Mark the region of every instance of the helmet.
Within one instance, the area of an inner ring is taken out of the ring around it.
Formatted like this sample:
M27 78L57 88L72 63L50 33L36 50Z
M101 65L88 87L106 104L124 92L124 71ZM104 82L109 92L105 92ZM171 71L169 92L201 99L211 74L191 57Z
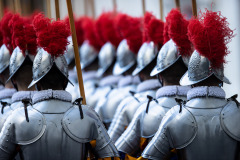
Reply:
M45 18L43 14L40 13L35 16L33 22L34 27L36 31L38 40L38 44L41 48L38 51L33 63L33 79L29 86L30 87L32 86L42 79L52 68L54 65L68 80L68 67L67 62L64 56L65 51L68 44L68 42L67 38L68 38L70 34L70 30L69 29L64 21L52 21L48 18ZM46 38L49 40L46 42L44 42ZM68 81L72 84L69 80ZM45 36L50 36L48 37Z
M10 64L9 68L10 74L9 74L10 76L8 80L6 81L9 81L15 74L25 61L28 59L31 61L33 61L34 57L34 55L28 54L28 52L26 49L25 54L23 54L21 49L18 47L16 47L13 51L13 52L10 58ZM25 55L27 56L24 56Z
M68 66L65 57L62 55L55 57L48 53L48 52L41 48L42 49L39 49L37 54L34 60L33 65L33 79L29 86L29 88L35 84L43 78L51 69L54 65L58 68L61 73L68 79ZM71 84L70 80L68 80Z
M201 18L192 20L190 21L188 29L188 33L189 37L193 44L196 50L193 53L190 59L189 63L188 70L181 79L180 82L181 85L192 85L200 82L208 78L213 75L218 79L223 82L230 84L230 82L224 75L224 69L223 65L225 61L224 58L229 53L228 49L226 45L230 40L233 36L233 31L229 27L227 22L225 18L221 16L220 12L214 12L206 10L206 13L203 13ZM211 39L207 37L210 35Z
M144 42L140 49L139 50L137 57L137 66L135 70L133 71L132 75L134 76L141 72L143 69L147 67L150 63L154 61L156 56L157 56L158 48L159 47L155 45L154 42Z
M66 60L68 65L74 60L74 48L73 47L72 36L69 36L68 39L69 44L67 45L67 49L65 54L64 55L64 56Z
M104 44L99 53L99 57L98 55L99 61L99 68L97 72L97 74L100 78L102 76L113 63L115 59L115 48L110 42L106 42L108 43Z
M114 11L112 12L105 12L100 15L96 22L97 36L98 34L99 39L101 39L104 44L100 50L98 58L99 58L99 68L97 72L98 76L101 77L114 62L115 60L116 52L116 48L119 44L122 39L116 29L114 25L116 16L116 12Z
M0 73L2 73L9 65L10 55L11 57L10 52L6 46L7 45L3 44L0 49Z
M138 74L150 64L154 61L156 60L157 52L158 54L158 49L161 48L161 47L163 43L163 27L164 23L160 20L159 20L149 12L146 12L145 16L144 14L144 22L143 29L144 27L143 34L143 42L144 42L139 50L137 58L137 66L135 70L133 71L132 75L134 76Z
M116 58L117 56L116 60L113 70L113 74L115 75L119 75L125 72L133 66L136 62L136 58L135 54L131 51L127 43L127 40L125 39L121 41L117 49Z
M82 45L79 50L81 63L81 68L83 69L90 65L97 57L98 56L98 52L93 46L89 44L89 41L84 41L84 43Z
M178 9L172 9L166 18L165 28L164 32L167 32L163 35L167 36L165 35L169 36L166 39L170 38L163 46L159 52L157 59L157 63L156 65L150 74L150 76L154 76L164 71L168 68L174 64L179 60L183 60L184 64L187 66L188 62L188 58L189 59L192 52L192 45L188 38L187 33L188 21L186 20Z
M188 67L188 71L185 73L180 82L181 85L192 85L202 81L213 75L214 75L220 80L225 83L230 84L230 82L224 75L223 70L223 66L217 69L213 69L211 68L211 64L209 60L206 57L202 56L195 50L192 55L190 59Z

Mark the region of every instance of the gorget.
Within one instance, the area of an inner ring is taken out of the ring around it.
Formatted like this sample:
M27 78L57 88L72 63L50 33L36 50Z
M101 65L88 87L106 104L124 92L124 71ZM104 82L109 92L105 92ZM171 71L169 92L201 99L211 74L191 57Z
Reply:
M13 95L16 91L17 90L13 89L6 88L0 91L0 100L8 99L12 100L11 99Z
M62 90L56 90L48 89L50 90L46 90L40 91L34 94L32 99L32 103L34 104L42 101L51 100L56 99L54 100L59 100L67 102L71 102L72 98L71 94L69 92Z
M11 106L10 106L12 110L14 110L19 107L18 103L22 104L22 100L27 100L31 103L33 95L35 95L33 94L37 92L35 91L19 91L15 93L14 93L12 97L12 101L11 99L12 103Z
M120 79L118 83L118 88L119 88L131 85L136 85L140 83L140 80L138 76L132 76L128 75L130 76L126 76Z
M206 86L203 86L199 87L195 87L190 90L189 91L187 94L187 100L190 100L194 98L205 98L209 97L216 98L225 99L226 93L225 95L225 91L222 88L214 86L209 86L211 87Z
M143 92L149 90L155 90L162 86L157 79L149 79L151 80L147 80L141 83L137 86L137 88L136 92L138 93Z
M99 83L100 88L101 87L110 86L117 86L117 85L119 81L122 77L123 76L117 76L109 75L111 76L107 76L102 79Z

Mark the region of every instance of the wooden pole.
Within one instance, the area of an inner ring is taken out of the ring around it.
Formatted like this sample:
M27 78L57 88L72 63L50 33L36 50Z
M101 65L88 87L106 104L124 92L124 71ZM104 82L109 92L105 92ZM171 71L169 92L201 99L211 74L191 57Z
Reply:
M180 9L178 10L181 11L180 6L180 0L175 0L176 8Z
M2 19L4 12L4 5L3 7L4 3L3 5L3 0L0 0L0 19Z
M159 0L160 6L160 18L163 22L164 20L164 16L163 13L164 15L163 8L163 0Z
M68 12L70 27L71 28L73 44L75 57L75 61L77 72L79 86L80 92L80 94L83 99L82 104L86 105L86 100L85 95L83 82L82 73L80 62L80 58L79 53L77 40L75 27L74 23L72 7L71 0L66 0L67 4Z
M116 0L113 0L113 6L114 10L117 10L117 4Z
M55 0L55 8L56 16L56 20L60 19L60 15L59 6L59 0Z
M145 15L146 9L145 0L142 0L142 5L143 15Z
M197 17L197 7L196 0L192 0L192 12L194 17Z
M84 15L87 16L88 14L88 0L84 0L83 3L84 1Z
M15 0L14 3L15 9L15 13L19 13L21 16L21 7L20 0Z
M46 0L47 12L47 17L50 18L51 18L51 0Z
M96 18L95 5L94 0L89 0L91 4L92 17L95 19Z

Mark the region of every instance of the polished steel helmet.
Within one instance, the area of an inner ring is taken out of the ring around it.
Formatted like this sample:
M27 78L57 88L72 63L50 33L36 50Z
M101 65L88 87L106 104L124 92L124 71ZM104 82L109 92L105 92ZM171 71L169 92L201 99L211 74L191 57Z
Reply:
M79 50L81 63L81 68L83 69L90 65L97 57L98 55L98 51L91 45L90 45L88 41L84 41L82 45Z
M32 55L28 54L28 52L26 49L25 54L27 56L24 56L21 49L17 46L13 51L11 56L10 59L10 63L9 67L10 75L9 79L6 81L9 81L15 74L22 65L23 64L25 60L30 59L32 62L34 59L34 55Z
M11 58L10 52L6 46L7 45L3 44L0 49L0 73L1 73L9 66L10 56Z
M189 57L184 57L180 55L178 50L177 46L171 38L170 40L163 45L159 52L157 59L157 63L156 65L150 74L150 76L154 76L164 71L175 63L179 60L182 59L184 63L186 66L188 65Z
M224 76L223 67L223 65L221 68L217 69L213 69L210 62L206 57L202 56L195 50L192 55L189 62L188 69L188 70L181 79L180 81L180 85L186 86L187 85L192 85L200 82L208 78L213 75L214 75L220 80L225 83L230 84L230 81Z
M68 44L66 48L67 48L65 52L64 56L66 59L68 66L74 59L74 49L72 40L72 36L69 36L68 39L69 44Z
M114 46L109 42L105 43L107 44L104 44L100 51L98 56L99 60L99 68L97 72L97 74L100 78L102 76L113 63L115 59L115 55L117 53L115 53L116 51Z
M125 39L121 41L117 49L116 57L116 61L113 70L113 75L118 75L122 74L132 67L136 62L136 57L134 53L130 50L126 39Z
M29 88L35 84L45 76L51 69L55 64L56 66L63 75L68 79L68 66L65 57L62 55L55 57L50 55L48 52L41 48L42 49L39 49L36 56L35 57L33 64L33 79L29 86ZM68 81L72 84L69 80Z
M154 60L157 55L158 51L158 47L154 44L154 42L150 41L152 42L144 42L138 52L137 59L137 66L135 70L133 71L132 75L134 76L141 72L144 68L145 68Z

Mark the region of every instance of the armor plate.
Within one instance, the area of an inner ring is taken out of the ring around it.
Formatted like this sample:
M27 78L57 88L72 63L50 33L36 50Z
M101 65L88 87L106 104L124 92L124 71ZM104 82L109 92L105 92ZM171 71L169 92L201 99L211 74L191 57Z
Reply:
M8 118L4 125L3 129L1 129L5 132L1 132L0 136L1 138L1 148L7 150L8 143L9 143L10 139L14 141L10 143L13 143L21 145L27 145L32 143L38 140L44 133L46 128L46 124L45 120L43 116L40 112L38 112L31 107L28 107L28 110L29 122L26 121L25 113L23 108L16 109L13 113L11 117L12 118ZM19 116L14 116L14 115L18 115ZM2 142L6 141L6 143ZM31 131L31 132L28 131L32 130Z
M238 107L239 106L236 106L235 102L231 101L224 107L221 113L220 119L221 125L225 132L234 139L238 141L240 141L240 130L236 127L240 121L240 111Z

